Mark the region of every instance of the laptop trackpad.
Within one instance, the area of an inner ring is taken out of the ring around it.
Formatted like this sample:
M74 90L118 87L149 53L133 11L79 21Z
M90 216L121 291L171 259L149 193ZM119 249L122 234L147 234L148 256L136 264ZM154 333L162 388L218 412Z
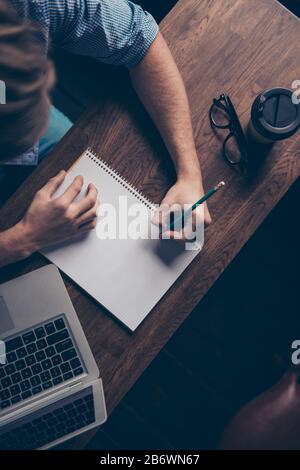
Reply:
M14 328L14 324L10 315L6 304L4 298L0 296L0 334L7 332L9 330Z

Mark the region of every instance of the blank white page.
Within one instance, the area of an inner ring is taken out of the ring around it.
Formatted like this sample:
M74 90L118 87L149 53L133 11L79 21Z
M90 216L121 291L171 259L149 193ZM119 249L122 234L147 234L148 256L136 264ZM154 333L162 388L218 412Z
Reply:
M83 238L63 243L41 251L45 256L131 330L135 330L200 251L198 250L185 250L183 246L172 240L144 239L99 239L98 235L101 222L100 216L97 228ZM56 195L60 195L73 180L76 175L83 175L85 184L82 193L86 190L87 184L92 183L98 188L101 204L109 203L114 205L117 213L119 204L119 196L127 196L128 206L142 202L147 208L148 216L143 221L142 233L148 233L151 222L151 216L154 206L143 196L135 190L101 160L96 157L91 151L87 150L69 171L63 184Z

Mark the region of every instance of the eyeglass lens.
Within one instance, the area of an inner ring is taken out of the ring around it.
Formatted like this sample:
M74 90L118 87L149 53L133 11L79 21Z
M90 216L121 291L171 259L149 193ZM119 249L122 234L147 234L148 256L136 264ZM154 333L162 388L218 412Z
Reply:
M230 124L230 117L226 109L225 104L223 105L220 101L218 104L214 104L211 109L211 119L213 123L216 127L224 128L228 128Z
M230 164L235 165L241 163L242 159L242 153L238 145L236 138L231 132L226 139L225 139L223 147L224 155Z

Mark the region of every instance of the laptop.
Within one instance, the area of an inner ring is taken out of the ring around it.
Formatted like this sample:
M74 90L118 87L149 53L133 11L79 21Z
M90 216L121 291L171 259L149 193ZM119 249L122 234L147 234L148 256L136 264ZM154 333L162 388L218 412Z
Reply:
M50 265L0 285L0 450L27 449L46 449L57 445L103 423L107 418L102 382L99 376L99 371L81 326L58 270L54 265Z

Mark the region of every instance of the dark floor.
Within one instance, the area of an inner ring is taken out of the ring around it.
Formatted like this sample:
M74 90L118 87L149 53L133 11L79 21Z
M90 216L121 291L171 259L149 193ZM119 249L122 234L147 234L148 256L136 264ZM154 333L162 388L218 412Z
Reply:
M199 448L206 449L216 447L226 422L242 405L274 383L290 364L290 343L300 336L299 298L298 294L299 234L297 223L300 186L299 181L289 192L226 271L197 308L147 370L90 443L88 449L162 449ZM59 87L55 93L55 103L75 120L92 98L89 90L96 89L102 70L92 74L87 72L96 66L86 60L87 73L78 75L74 82L74 59L57 56ZM145 0L144 5L160 20L175 1L171 0L158 1ZM292 7L297 14L300 9L300 0L282 1ZM91 75L96 87L91 86Z

